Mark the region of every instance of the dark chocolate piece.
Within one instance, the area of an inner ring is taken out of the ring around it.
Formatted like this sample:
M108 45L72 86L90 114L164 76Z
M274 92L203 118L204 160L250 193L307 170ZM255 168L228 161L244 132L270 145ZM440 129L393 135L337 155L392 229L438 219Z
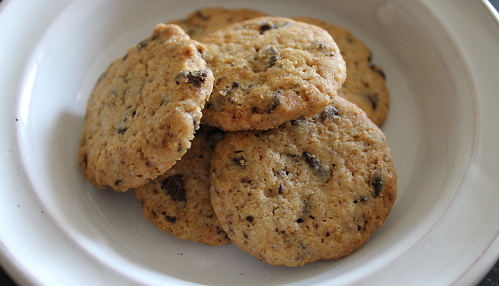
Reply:
M186 196L186 192L184 187L183 176L182 174L178 174L170 176L161 182L161 187L162 189L167 191L175 202L185 202L187 201Z

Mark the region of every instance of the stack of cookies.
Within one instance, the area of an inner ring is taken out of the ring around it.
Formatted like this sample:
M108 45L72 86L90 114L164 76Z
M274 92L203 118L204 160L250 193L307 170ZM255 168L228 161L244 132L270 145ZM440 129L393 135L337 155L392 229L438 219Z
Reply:
M129 49L125 56L114 61L98 80L89 99L80 144L78 160L88 180L97 188L110 187L117 191L133 189L147 218L159 228L181 239L212 245L236 244L240 249L271 265L299 266L318 260L335 259L349 254L363 244L374 230L381 226L389 214L396 198L396 175L386 138L380 129L388 114L389 96L382 68L371 63L371 52L364 44L343 28L312 18L294 18L270 17L261 12L243 9L208 8L194 12L186 19L158 25L150 37Z

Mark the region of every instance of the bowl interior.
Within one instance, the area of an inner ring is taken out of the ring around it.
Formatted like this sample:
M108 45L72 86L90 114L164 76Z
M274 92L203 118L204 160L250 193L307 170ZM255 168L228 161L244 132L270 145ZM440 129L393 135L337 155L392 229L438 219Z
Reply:
M64 233L100 262L133 280L149 284L168 281L210 284L229 284L252 285L256 283L277 284L296 282L311 284L333 279L338 282L352 282L380 269L395 257L399 257L429 231L442 214L455 195L473 152L476 117L474 97L464 62L443 26L422 4L378 1L247 1L211 1L209 6L223 6L229 8L252 8L277 16L313 16L347 28L372 49L375 63L384 67L391 96L391 107L388 119L382 128L388 138L398 175L398 197L392 213L382 227L356 252L340 260L315 262L299 268L269 266L242 252L233 245L214 247L179 240L159 230L145 218L134 194L95 189L85 179L76 160L79 138L88 97L96 80L112 60L123 55L130 46L149 36L157 23L185 17L197 8L207 6L205 1L179 1L91 1L75 1L57 18L38 44L27 67L22 91L19 95L19 145L26 173L34 191L47 212Z

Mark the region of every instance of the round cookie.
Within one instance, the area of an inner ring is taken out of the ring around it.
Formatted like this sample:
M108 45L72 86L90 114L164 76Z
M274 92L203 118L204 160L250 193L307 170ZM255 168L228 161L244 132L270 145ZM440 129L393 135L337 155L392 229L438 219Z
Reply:
M231 239L240 249L271 265L299 266L318 260L335 259L349 254L365 242L373 231L381 226L390 212L396 198L396 173L393 167L392 156L384 135L376 125L366 117L365 113L353 104L337 96L331 104L315 117L288 122L275 129L264 131L253 131L227 132L214 151L210 168L211 200L220 223Z
M187 19L177 20L170 22L179 26L194 40L200 40L207 35L218 30L235 23L259 17L268 16L267 14L257 11L249 9L227 9L220 7L214 8L204 8L196 11L188 15Z
M338 90L338 95L346 99L360 107L374 123L380 126L384 123L388 115L390 100L389 92L386 86L386 76L381 67L372 63L372 54L370 50L366 45L347 30L343 28L318 19L307 17L293 17L294 20L303 22L318 26L329 32L337 44L346 63L347 71L347 77L341 89Z
M339 50L331 36L324 30L315 26L280 17L262 17L234 24L211 34L202 39L207 48L207 63L215 77L213 92L203 112L202 123L215 126L227 131L258 129L263 130L273 128L287 121L304 116L311 117L328 105L332 97L336 96L336 91L342 84L346 76L345 64Z
M222 130L207 126L201 126L192 142L192 146L181 159L170 169L162 175L142 186L133 190L136 195L146 217L160 229L180 239L198 242L209 245L223 245L232 243L220 226L210 201L209 165L211 155L216 144L224 134Z
M126 55L113 61L96 83L89 98L81 135L78 161L88 180L97 188L111 187L117 191L125 191L130 188L138 187L168 170L188 149L200 122L201 112L212 90L213 80L212 72L207 68L203 56L205 48L200 43L190 40L181 28L175 25L160 24L154 28L152 36L129 49Z

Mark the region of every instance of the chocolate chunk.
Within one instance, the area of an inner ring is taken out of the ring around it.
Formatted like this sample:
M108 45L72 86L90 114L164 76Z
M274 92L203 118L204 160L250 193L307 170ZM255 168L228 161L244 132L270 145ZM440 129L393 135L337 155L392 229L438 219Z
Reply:
M151 40L151 38L149 38L144 40L140 42L139 42L137 46L138 50L140 50L147 46L148 44Z
M302 223L303 222L303 218L302 220L301 218L297 220L297 223Z
M200 87L205 81L208 75L208 70L204 70L200 71L193 71L195 72L188 71L179 73L175 78L176 85L180 84L180 80L184 78L184 82L193 84L196 87Z
M339 116L339 112L334 106L330 105L328 106L322 110L319 116L320 120L323 121L331 117L335 116Z
M235 103L232 97L233 93L238 89L240 85L238 81L234 81L231 85L219 91L220 94L222 99L224 98L228 100L229 102L234 103ZM220 98L219 100L221 100Z
M161 182L161 188L166 190L170 195L174 201L179 202L186 202L186 192L184 187L183 176L182 174L177 174L171 176L167 178Z
M383 188L383 178L381 172L378 170L379 171L375 172L374 176L371 182L372 187L373 185L374 192L373 197L377 197L381 192Z
M236 157L232 158L232 162L236 165L240 167L244 167L245 166L247 161L243 156L238 156L240 157Z
M177 222L176 221L176 217L175 216L171 217L173 216L165 216L165 218L168 222L173 223Z
M263 113L269 114L273 112L279 106L282 93L282 90L277 90L279 91L273 92L273 97L269 100L267 101L270 101L267 105L263 110L259 108L256 106L251 107L252 114L253 113L260 113L260 111L265 112Z
M88 159L87 155L85 155L82 161L85 165L86 163L87 165Z
M276 27L273 23L262 23L260 26L260 33L262 34L266 31L273 29L277 28Z
M201 10L197 10L195 13L196 17L200 18L205 21L209 20L210 18L210 16L204 15Z
M127 128L125 127L121 127L117 129L117 133L120 134L124 134L127 130Z
M334 56L334 53L332 48L322 42L317 40L316 42L309 47L309 50L313 51L317 51L321 53L326 56Z
M118 186L122 181L123 180L119 180L119 179L115 181L115 185Z
M302 211L302 215L305 216L310 213L311 209L311 207L308 200L303 200L304 205Z
M316 160L315 159L311 154L307 152L303 152L303 155L307 164L308 164L310 168L314 169L314 170L319 168L320 167Z
M371 105L373 109L373 110L377 110L376 109L379 104L379 95L377 94L371 94L367 95L367 97L371 103Z
M269 68L273 67L276 63L276 62L280 60L280 55L276 49L272 46L271 46L264 49L258 51L253 59L249 61L250 66L253 71L256 72L261 72L266 70Z
M280 59L280 55L276 49L272 46L270 48L266 50L267 56L267 63L269 68L274 66L276 62Z
M328 173L326 171L317 161L311 154L307 152L303 152L303 154L302 154L305 160L305 161L314 172L315 175L323 179L327 177L328 177Z
M276 109L280 103L280 99L282 92L282 90L279 90L275 92L273 97L272 100L270 107L267 109L267 113L270 113Z
M367 196L360 196L360 197L355 200L354 199L354 204L358 203L359 202L365 202L369 199L368 198Z
M254 219L254 217L252 216L247 216L246 219L248 222L252 223Z
M283 184L281 184L279 185L278 194L282 195L283 194L283 190L284 188Z
M207 77L208 73L207 70L203 70L205 71L201 71L189 72L187 76L187 82L194 84L196 87L200 87L205 81Z

